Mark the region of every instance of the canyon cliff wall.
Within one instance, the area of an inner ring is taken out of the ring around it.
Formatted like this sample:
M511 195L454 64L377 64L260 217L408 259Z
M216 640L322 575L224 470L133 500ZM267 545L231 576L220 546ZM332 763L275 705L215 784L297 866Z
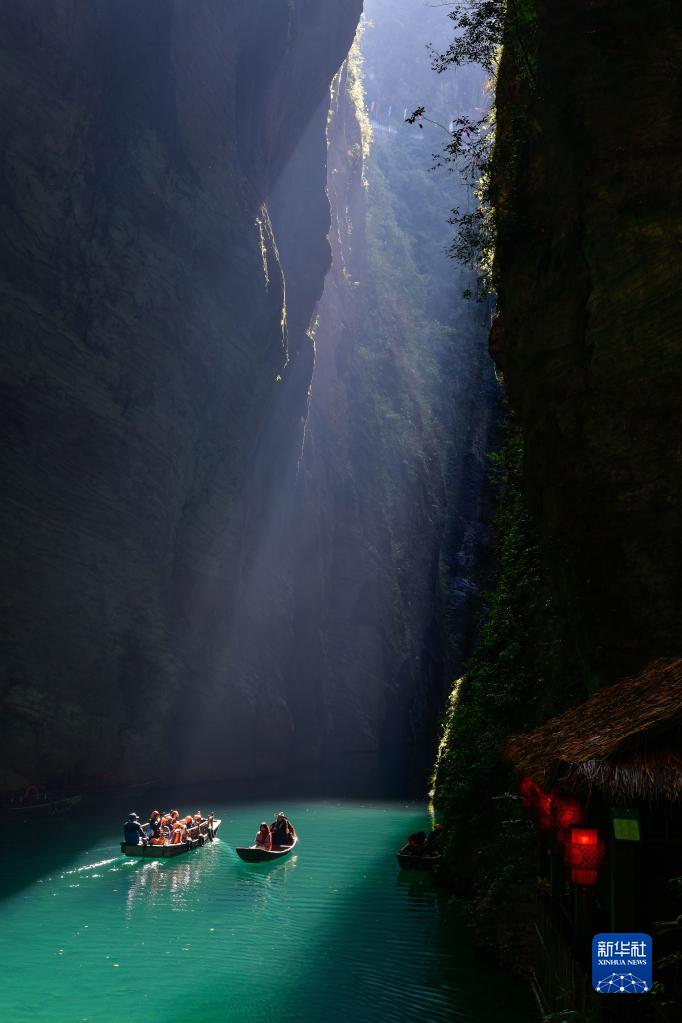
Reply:
M512 794L517 782L502 752L506 736L525 732L610 683L638 674L651 660L678 656L682 645L680 512L681 474L682 303L680 81L682 14L677 4L605 1L554 3L542 0L513 8L526 19L509 19L496 85L496 139L490 180L496 230L495 277L499 305L489 341L509 395L510 431L500 464L501 497L497 512L499 571L481 641L450 704L436 778L436 804L449 828L448 858L452 877L476 898L481 939L516 963L536 870L527 828Z
M381 752L387 771L413 773L423 788L439 715L454 672L460 672L473 640L479 562L487 543L485 497L488 451L496 414L497 389L486 345L490 309L460 298L470 280L446 256L451 180L431 173L432 155L442 145L441 130L431 126L426 133L403 122L403 107L428 101L433 116L446 120L483 102L482 75L471 69L446 82L434 79L423 42L441 36L448 25L439 13L415 10L410 4L366 3L367 26L335 85L328 132L333 263L318 310L315 369L296 497L292 677L303 681L307 714L315 714L321 752L331 759L341 751ZM422 765L406 751L421 744L426 755ZM455 198L463 202L467 190L459 184Z
M315 764L324 785L347 785L350 754L373 771L371 785L386 777L395 792L410 783L423 793L435 741L436 721L454 671L459 671L472 639L479 556L486 544L484 484L489 436L495 417L496 386L486 343L490 310L452 295L453 279L461 291L470 281L447 259L449 192L429 170L440 139L435 129L429 137L397 118L391 130L377 118L370 127L362 84L362 62L373 87L402 100L394 68L416 67L414 83L403 71L402 88L421 98L436 91L425 52L408 29L421 22L407 3L397 8L374 1L366 7L371 23L336 77L331 102L318 112L327 122L327 153L314 154L320 137L311 127L272 192L269 208L286 282L323 257L304 220L288 201L294 182L326 175L331 215L331 266L309 335L314 339L314 370L308 394L302 443L285 457L279 447L276 491L262 508L249 558L244 561L239 605L232 609L226 643L227 680L222 690L207 691L198 679L184 713L199 719L204 749L195 749L184 773L209 770L224 739L224 720L233 712L235 684L249 701L241 730L265 755L260 770ZM444 92L455 110L481 97L481 75L464 75ZM308 367L300 357L289 378L302 397L309 382ZM307 306L294 304L287 291L287 323L305 328ZM405 52L403 59L385 60L388 37ZM266 437L280 433L280 409L274 405ZM260 720L275 722L265 748L258 734ZM311 208L319 191L310 188Z
M197 745L188 709L227 691L219 740L226 748L222 766L250 759L260 700L269 710L260 725L276 733L281 695L264 692L245 667L233 671L230 620L242 594L272 493L301 444L313 351L306 330L329 265L324 133L330 81L351 45L362 0L146 2L45 4L30 0L0 11L0 92L3 102L0 244L4 358L2 372L2 640L0 785L8 786L65 772L100 783L105 772L117 779L157 776L166 770L173 748ZM286 222L275 240L268 211L271 195L293 159L304 172L290 176ZM278 253L303 232L311 257L305 265L289 264L285 283Z
M681 640L682 569L680 535L681 353L682 194L679 63L682 44L682 14L678 5L662 1L649 4L597 0L556 4L538 0L531 67L506 47L497 88L498 137L497 154L499 313L492 335L493 354L502 371L525 445L525 479L530 511L540 531L544 568L556 620L564 623L565 658L556 685L566 698L581 699L597 686L637 672L655 657L677 655Z

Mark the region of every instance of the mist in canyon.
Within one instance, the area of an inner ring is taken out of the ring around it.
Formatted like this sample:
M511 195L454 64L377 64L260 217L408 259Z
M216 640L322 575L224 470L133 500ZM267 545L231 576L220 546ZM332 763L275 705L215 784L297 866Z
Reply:
M482 74L474 67L434 76L426 44L446 47L451 26L442 10L409 0L367 0L361 22L361 0L278 3L207 0L190 8L181 2L44 6L30 1L0 12L6 118L0 241L4 273L2 574L3 578L0 783L6 788L62 777L87 788L162 779L253 778L302 767L330 773L354 754L377 758L388 772L408 765L422 789L446 693L470 651L476 627L480 576L488 554L486 460L497 418L497 387L487 351L490 308L459 297L472 281L448 258L450 209L474 201L458 176L430 170L454 116L479 113L487 103ZM437 124L408 125L403 118L421 104Z

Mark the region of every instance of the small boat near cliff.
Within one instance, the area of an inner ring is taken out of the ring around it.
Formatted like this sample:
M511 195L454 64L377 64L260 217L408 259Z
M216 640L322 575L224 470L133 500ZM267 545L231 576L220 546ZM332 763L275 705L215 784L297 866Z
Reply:
M26 821L44 817L60 815L66 813L82 801L81 794L69 794L62 792L55 792L48 790L40 790L33 786L29 786L26 790L9 794L3 808L15 817L20 816Z
M128 856L134 856L146 858L170 858L184 854L199 848L214 839L221 823L220 819L204 819L200 824L187 828L188 837L186 841L162 845L137 845L124 842L121 843L121 852Z
M397 860L402 870L430 871L434 870L440 863L442 856L438 853L432 855L424 854L420 855L409 852L403 852L402 850L397 853Z
M402 871L435 871L441 860L441 852L414 852L414 846L404 846L398 852L396 857Z
M245 847L236 847L237 855L244 861L250 863L275 862L278 860L283 859L291 853L298 843L297 835L290 846L275 846L270 850L266 850L260 847L255 846Z

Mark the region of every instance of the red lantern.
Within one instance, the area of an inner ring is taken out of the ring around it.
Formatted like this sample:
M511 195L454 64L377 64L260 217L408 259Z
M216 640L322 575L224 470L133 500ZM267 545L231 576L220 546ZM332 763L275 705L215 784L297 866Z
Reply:
M581 824L583 819L583 812L579 803L575 800L563 797L557 796L554 801L552 809L552 819L553 827L564 830L564 829L573 828L577 825Z
M598 872L595 870L583 870L571 869L571 882L576 885L586 886L595 885L598 879Z
M570 833L570 846L596 846L598 843L598 829L578 828L573 827Z
M558 796L556 796L553 803L551 812L552 818L552 826L556 831L557 842L563 845L567 837L567 830L581 823L583 819L583 812L581 806L576 800Z
M536 816L538 827L542 830L550 830L552 826L552 810L554 802L554 795L551 793L545 793L539 790L535 803Z
M527 809L537 813L538 807L538 801L542 795L542 790L538 784L533 781L532 777L523 777L518 784L518 794L522 803Z
M526 809L530 809L533 805L536 795L539 791L538 786L531 777L524 777L519 783L518 790L521 801L523 805Z
M576 884L585 885L592 885L597 883L599 869L603 866L605 854L605 847L604 842L599 840L597 829L587 829L571 828L570 833L570 841L565 844L565 864L571 868L571 881Z

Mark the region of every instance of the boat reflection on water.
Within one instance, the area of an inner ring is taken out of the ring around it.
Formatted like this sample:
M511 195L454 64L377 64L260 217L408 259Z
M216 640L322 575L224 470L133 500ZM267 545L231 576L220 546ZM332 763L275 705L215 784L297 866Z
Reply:
M298 855L294 854L291 858L284 861L266 862L255 864L245 864L235 856L234 886L235 892L253 903L253 910L255 914L268 910L273 906L277 907L278 912L284 911L287 900L287 885L298 867Z
M204 871L201 862L193 861L170 865L165 860L154 860L141 865L131 883L127 898L127 914L129 918L136 906L152 907L160 903L170 910L185 908L192 893L200 887Z
M247 865L235 857L235 866L245 868L238 870L239 882L247 888L251 887L262 888L275 888L284 884L286 880L295 871L298 864L298 854L294 854L291 858L281 861L265 861L260 863Z
M438 903L440 894L434 886L433 882L428 876L418 872L408 873L400 871L396 878L396 888L402 899L408 898L406 904L408 912L420 912L433 909Z

